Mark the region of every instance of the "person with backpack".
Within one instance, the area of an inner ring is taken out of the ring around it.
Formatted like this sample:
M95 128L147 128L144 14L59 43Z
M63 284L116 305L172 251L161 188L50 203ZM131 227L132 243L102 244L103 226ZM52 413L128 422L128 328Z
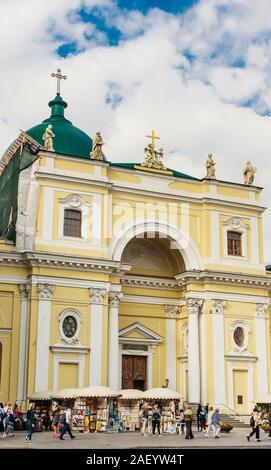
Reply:
M28 433L25 438L25 442L26 442L29 444L33 444L32 437L32 435L34 431L34 403L31 403L29 406L27 413L27 421Z
M159 437L161 435L160 432L160 411L157 404L155 404L152 413L152 428L153 436L155 436L155 430L157 426L157 428Z
M250 425L252 429L251 433L249 434L247 434L247 440L250 441L250 439L255 433L256 435L256 442L260 442L260 430L261 414L257 407L255 407L250 417Z
M194 437L192 431L192 418L193 420L192 410L191 406L187 405L185 410L184 413L184 419L186 427L186 432L185 439L193 439Z
M71 426L71 418L72 414L70 406L69 408L68 406L64 412L64 426L59 436L60 440L64 440L64 436L67 431L71 439L74 439L76 436L73 435L71 431L70 424Z

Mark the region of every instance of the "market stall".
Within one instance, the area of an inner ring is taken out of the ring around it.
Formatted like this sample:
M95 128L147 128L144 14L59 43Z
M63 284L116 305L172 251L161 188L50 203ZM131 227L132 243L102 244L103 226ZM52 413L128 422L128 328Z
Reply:
M32 394L29 398L29 403L35 403L35 419L34 428L36 432L50 429L50 410L52 401L51 397L55 392L51 390L45 391L39 391ZM24 420L26 421L26 412Z
M121 428L121 430L135 431L140 429L140 407L142 400L144 397L144 392L140 390L134 389L125 389L118 392L122 395L118 399L118 411L119 425Z
M161 432L174 432L176 427L176 412L179 406L181 395L177 392L171 389L167 388L153 388L144 392L143 397L144 401L148 403L149 408L153 408L156 403L160 409L161 415Z
M73 409L72 422L72 429L84 432L104 432L108 430L113 426L114 418L117 414L117 403L116 398L121 394L118 392L113 390L108 387L98 386L92 386L77 391L74 395L75 400Z

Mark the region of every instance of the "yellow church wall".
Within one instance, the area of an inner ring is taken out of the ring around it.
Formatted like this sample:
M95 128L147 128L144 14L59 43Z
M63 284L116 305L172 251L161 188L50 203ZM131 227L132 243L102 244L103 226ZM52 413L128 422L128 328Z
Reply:
M180 299L182 295L182 291L180 290L171 290L151 288L130 287L125 285L122 289L123 293L129 295L137 295L141 296L158 297L167 298Z
M117 181L125 182L135 184L141 184L142 180L139 176L132 173L128 172L113 170L110 167L108 170L108 177L112 182Z
M1 375L0 380L1 378L0 385L0 402L4 403L10 399L11 392L14 396L14 391L12 391L10 384L12 377L10 372L11 364L11 348L12 338L11 334L6 332L0 333L0 343L2 347L2 354L0 355L1 359L1 367L0 371Z
M177 180L176 182L172 182L168 184L169 189L179 191L184 191L193 193L200 194L203 192L203 185L199 182L191 180L188 181L183 179L184 180Z
M76 162L75 160L65 159L63 158L59 159L55 158L54 161L54 168L68 171L75 173L76 173L80 172L84 174L84 177L89 174L93 175L95 172L95 165L91 164L88 160L85 164L85 162L79 162L77 158Z
M51 283L53 282L50 278L56 279L54 278L62 279L78 280L91 281L98 281L109 282L109 274L100 272L94 272L79 270L72 269L58 268L52 266L51 268L42 266L43 267L33 267L33 271L32 274L38 276L48 276L48 282Z
M217 191L219 195L227 196L232 197L244 199L249 199L250 195L250 188L246 187L235 187L232 185L226 186L217 184Z
M15 249L15 245L13 243L6 240L0 240L0 251L8 251L13 252Z

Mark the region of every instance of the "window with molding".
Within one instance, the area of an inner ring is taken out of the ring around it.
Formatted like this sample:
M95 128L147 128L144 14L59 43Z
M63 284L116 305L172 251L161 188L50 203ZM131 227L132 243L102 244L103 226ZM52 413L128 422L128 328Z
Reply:
M240 232L232 231L227 231L227 239L228 255L237 256L242 256L242 235Z
M81 238L81 236L82 215L80 210L69 209L65 209L64 212L64 221L63 234L64 236L77 237Z
M249 336L251 331L249 326L245 321L241 320L237 321L236 321L231 325L232 347L233 351L240 352L242 352L247 351L249 342Z

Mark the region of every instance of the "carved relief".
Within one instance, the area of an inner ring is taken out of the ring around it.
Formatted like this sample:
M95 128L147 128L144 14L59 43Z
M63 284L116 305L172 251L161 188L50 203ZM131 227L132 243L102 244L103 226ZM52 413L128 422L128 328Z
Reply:
M39 283L38 285L37 283L37 289L38 295L40 299L51 299L53 292L54 294L55 286L48 284L43 284Z

